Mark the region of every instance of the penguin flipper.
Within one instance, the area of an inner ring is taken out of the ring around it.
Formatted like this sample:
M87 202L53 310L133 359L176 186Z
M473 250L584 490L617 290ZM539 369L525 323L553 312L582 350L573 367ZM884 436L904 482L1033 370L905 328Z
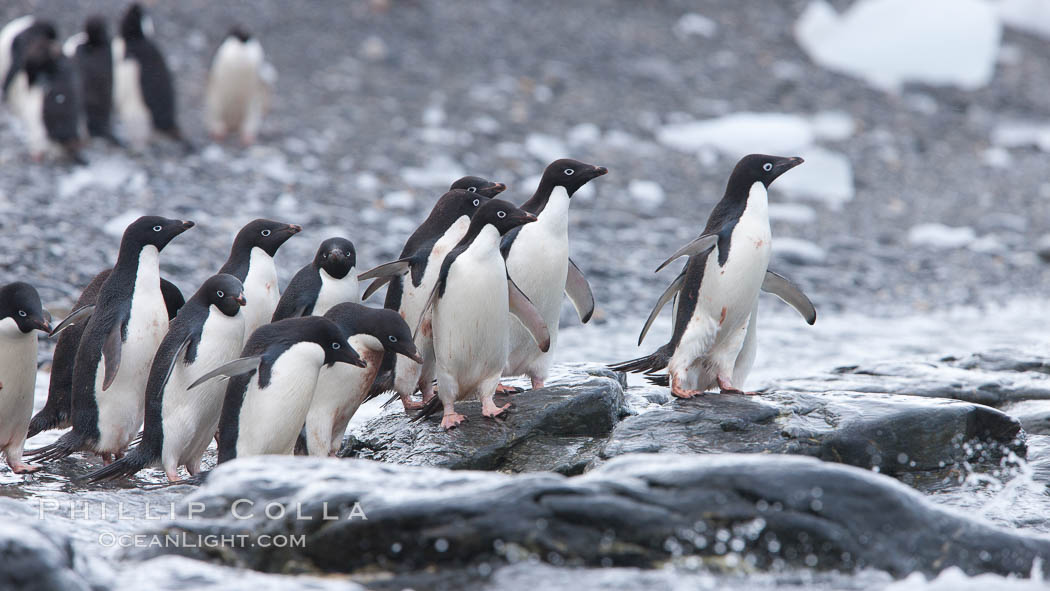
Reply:
M568 272L566 282L565 291L577 312L582 323L585 324L590 320L593 314L595 306L595 302L592 290L586 278L576 264L570 258L568 262Z
M655 272L659 272L669 264L681 256L695 256L711 250L718 242L718 234L704 234L679 249L667 259L657 268Z
M391 277L400 276L408 273L411 267L412 257L407 257L388 263L382 264L357 276L359 280L366 280L381 277Z
M685 276L684 271L668 286L662 294L651 312L639 336L638 345L641 345L648 331L658 315L667 302L674 298L680 290L684 282Z
M87 321L95 310L95 305L87 305L74 310L56 326L53 329L49 334L49 337L54 337L71 326Z
M188 347L192 340L193 334L189 333L180 345L172 357L169 365L165 372L165 376L159 385L159 392L163 392L172 374L177 363L182 359Z
M104 371L104 376L102 388L103 391L107 390L114 380L120 367L124 325L123 321L115 322L113 327L110 331L103 345Z
M801 290L798 286L785 277L774 272L767 270L761 289L776 296L799 312L809 325L815 324L817 314L814 306L810 300Z
M551 344L549 330L545 320L528 297L520 289L508 275L508 285L509 307L510 313L514 315L531 334L542 352L548 352Z
M413 339L416 339L424 322L427 317L428 312L432 309L438 297L439 292L440 280L435 285L427 299L426 303L421 313L416 327L413 333Z
M224 376L228 378L258 370L262 360L262 355L241 358L231 361L203 375L190 385L187 390L192 389L202 384L215 377Z
M389 284L394 278L390 276L385 277L379 277L368 286L361 297L362 301L366 300L373 294L385 285Z

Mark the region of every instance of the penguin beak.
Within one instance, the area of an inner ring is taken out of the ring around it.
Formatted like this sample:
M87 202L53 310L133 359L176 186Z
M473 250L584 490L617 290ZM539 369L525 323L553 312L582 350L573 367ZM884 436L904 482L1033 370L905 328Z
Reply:
M290 235L294 235L302 231L302 226L295 224L290 224L286 228L286 230Z
M774 179L791 169L803 163L805 161L800 157L792 157L788 158L783 158L774 165Z
M522 225L538 221L538 217L528 212L523 211L518 217L520 225Z
M484 196L490 198L494 197L507 189L507 186L503 183L499 183L497 182L485 187L478 192Z
M247 301L242 291L235 299L234 297L234 301L238 303L238 305L242 307L246 305Z
M184 232L189 229L193 228L195 225L194 221L185 220L181 222L181 227L177 229L176 235L180 234Z
M399 341L398 347L391 348L393 352L403 355L408 358L421 365L425 362L424 361L412 341Z
M48 334L52 331L52 327L50 323L47 319L41 317L33 320L31 326L36 329L44 332Z
M608 168L599 166L593 166L590 170L586 172L585 177L587 181L591 180L600 176L602 176L608 173Z

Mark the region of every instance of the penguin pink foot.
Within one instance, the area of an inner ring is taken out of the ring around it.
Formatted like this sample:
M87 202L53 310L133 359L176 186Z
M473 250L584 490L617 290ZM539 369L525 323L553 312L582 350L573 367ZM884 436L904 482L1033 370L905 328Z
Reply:
M402 396L401 401L406 412L415 411L421 410L427 401L425 397L423 402L419 402L414 400L408 396ZM432 394L431 398L434 396Z
M453 429L466 420L466 416L458 413L452 413L443 415L441 422L441 427L447 431Z
M24 463L18 463L11 466L12 470L15 474L30 474L35 473L41 470L42 466L26 464Z
M501 407L496 405L491 399L482 401L482 415L486 417L495 418L503 413L513 405L509 402Z
M746 392L737 388L731 384L730 380L720 376L717 380L722 394L729 394L754 396L759 394L756 392Z
M544 388L544 379L532 377L531 380L532 390Z

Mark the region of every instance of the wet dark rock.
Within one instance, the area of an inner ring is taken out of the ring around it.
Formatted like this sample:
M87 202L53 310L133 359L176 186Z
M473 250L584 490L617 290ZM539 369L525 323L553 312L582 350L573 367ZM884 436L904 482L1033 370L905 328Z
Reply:
M1024 440L1019 421L995 409L965 402L849 392L814 394L779 391L759 396L709 394L675 402L663 408L628 418L618 425L600 453L602 460L630 453L774 453L808 455L829 461L876 469L887 474L936 470L961 461L997 461L1006 450L1024 451Z
M26 591L72 591L93 589L85 575L77 570L75 556L71 540L65 535L46 528L41 524L34 524L24 518L28 507L6 498L0 498L0 519L4 524L0 529L0 589ZM12 514L23 519L12 519Z
M931 574L956 566L968 573L1030 574L1035 560L1050 561L1050 539L1011 532L939 507L901 483L870 471L805 458L746 455L641 455L620 457L585 475L569 477L548 473L511 475L385 464L362 460L283 458L244 458L219 466L201 489L186 498L207 508L204 514L175 522L164 531L249 536L288 534L305 535L305 545L293 548L263 548L249 544L208 555L201 549L148 548L136 550L132 557L148 557L167 552L198 553L199 558L271 572L338 572L378 577L386 573L421 573L482 565L488 572L502 565L533 559L565 566L611 566L658 567L673 559L694 555L726 565L730 554L750 570L804 565L818 569L880 569L899 577L915 572ZM229 510L241 498L240 513L252 508L252 518L235 520ZM269 518L261 507L280 505L285 515Z
M567 474L579 473L594 457L600 445L627 411L621 382L622 376L605 369L595 368L586 373L572 373L542 389L496 398L497 403L512 402L507 418L494 420L481 416L479 401L458 402L455 409L469 418L453 431L444 431L439 425L440 413L418 423L412 423L406 414L400 411L390 412L371 420L343 454L402 464L437 466L455 469L497 470L514 472L550 470Z

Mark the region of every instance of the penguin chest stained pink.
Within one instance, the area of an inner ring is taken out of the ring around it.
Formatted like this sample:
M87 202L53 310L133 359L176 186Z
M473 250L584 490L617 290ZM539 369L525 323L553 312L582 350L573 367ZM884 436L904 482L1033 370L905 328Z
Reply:
M349 344L368 363L367 367L362 368L343 363L337 363L329 367L321 367L312 401L306 420L306 429L309 453L314 456L334 455L339 449L348 423L362 403L374 380L382 360L384 350L382 344L374 336L361 334L349 337Z

